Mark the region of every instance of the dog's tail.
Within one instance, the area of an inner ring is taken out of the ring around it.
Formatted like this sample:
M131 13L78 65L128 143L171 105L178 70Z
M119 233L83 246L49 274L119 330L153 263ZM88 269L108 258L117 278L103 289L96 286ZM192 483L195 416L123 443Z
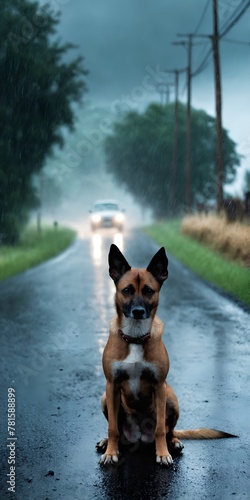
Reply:
M198 428L200 429L186 430L174 430L173 435L175 437L179 439L199 440L206 439L213 439L230 438L234 438L238 437L238 436L218 430L214 429L202 428Z

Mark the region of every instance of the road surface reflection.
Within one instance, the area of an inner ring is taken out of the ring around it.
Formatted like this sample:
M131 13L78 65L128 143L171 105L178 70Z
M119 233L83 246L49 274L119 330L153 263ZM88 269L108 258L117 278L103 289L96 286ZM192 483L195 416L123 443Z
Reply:
M102 233L98 232L94 232L91 236L91 254L95 265L97 266L101 266L102 262L102 258L105 250L105 260L107 256L106 250L107 250L105 243L107 240L107 235L103 235ZM121 232L117 232L112 235L112 241L109 243L113 243L112 242L117 245L120 250L123 251L123 235ZM110 236L111 236L109 232L108 236L108 240L111 240Z
M99 364L97 364L95 368L97 375L103 374L102 369L101 357L108 338L109 328L109 322L115 314L114 299L115 288L113 281L109 278L108 259L109 248L112 243L116 244L121 251L123 251L124 243L124 238L122 232L115 232L111 229L106 231L96 231L90 234L90 253L94 269L93 283L94 289L94 300L98 300L98 314L100 327L96 333L96 340L99 356Z

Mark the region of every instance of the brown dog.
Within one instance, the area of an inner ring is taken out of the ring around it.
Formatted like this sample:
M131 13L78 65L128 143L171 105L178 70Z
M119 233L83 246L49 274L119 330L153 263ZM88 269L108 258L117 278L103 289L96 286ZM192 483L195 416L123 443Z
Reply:
M97 446L99 451L105 451L100 460L102 465L117 463L119 454L118 445L120 437L132 443L139 441L146 443L155 442L156 452L156 462L165 465L171 465L173 460L168 447L175 453L180 453L183 447L178 438L189 439L203 439L229 437L233 435L210 429L198 429L187 431L173 431L179 416L178 401L170 386L165 382L169 369L169 361L168 354L162 340L163 324L156 314L161 286L168 276L168 260L163 247L155 254L146 269L131 268L121 252L116 246L112 244L109 253L109 273L116 286L115 302L117 315L111 322L109 338L103 353L103 367L106 380L106 391L102 397L102 409L108 421L108 438L101 441Z

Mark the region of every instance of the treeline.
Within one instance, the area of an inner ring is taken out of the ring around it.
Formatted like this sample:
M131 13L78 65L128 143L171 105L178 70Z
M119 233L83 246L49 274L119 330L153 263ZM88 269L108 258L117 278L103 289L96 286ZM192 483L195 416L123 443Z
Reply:
M113 133L107 137L104 146L108 171L112 173L117 181L128 189L141 204L152 209L155 215L160 217L172 214L173 204L175 213L185 209L185 188L186 178L185 174L186 150L186 107L179 102L178 139L178 147L174 199L174 205L171 200L173 193L173 154L174 104L164 105L150 104L144 113L133 111L122 116L113 126ZM191 148L191 205L214 198L216 194L216 128L215 119L202 110L192 109L191 117L192 125ZM223 141L224 183L228 183L234 180L237 168L240 163L240 158L236 151L236 144L229 136L226 130L223 130Z
M5 243L14 243L18 241L20 230L26 220L29 209L38 205L39 201L33 180L34 175L42 169L46 156L51 152L54 145L63 145L62 126L73 129L74 117L71 103L80 101L86 89L85 78L87 73L81 57L72 58L69 63L68 51L74 47L70 43L62 44L57 41L56 30L59 19L58 15L54 14L48 3L42 7L38 1L18 0L10 0L0 4L0 72L1 76L0 111L0 240Z

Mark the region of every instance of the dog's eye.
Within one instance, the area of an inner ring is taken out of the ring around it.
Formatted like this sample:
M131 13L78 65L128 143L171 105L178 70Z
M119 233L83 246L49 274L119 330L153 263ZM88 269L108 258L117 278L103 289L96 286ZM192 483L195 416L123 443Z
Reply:
M147 296L150 297L155 293L153 289L148 286L145 285L143 288L142 293Z
M127 296L130 295L132 295L134 293L134 289L132 285L128 285L130 286L125 287L122 291L123 294Z

